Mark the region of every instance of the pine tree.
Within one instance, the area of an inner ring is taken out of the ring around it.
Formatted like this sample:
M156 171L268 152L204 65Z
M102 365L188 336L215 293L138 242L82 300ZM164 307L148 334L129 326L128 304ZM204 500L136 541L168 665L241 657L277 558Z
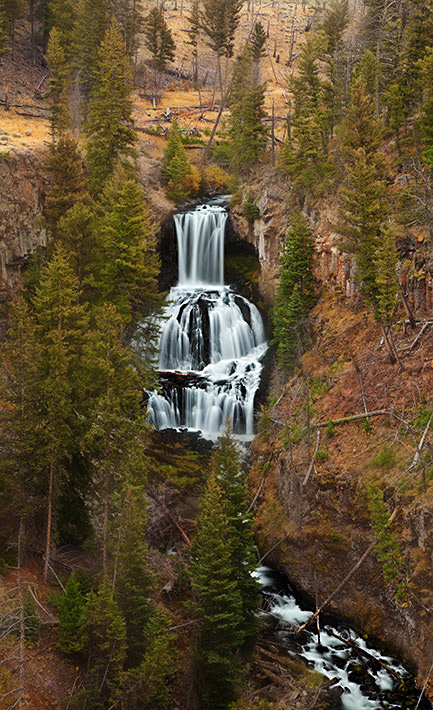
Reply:
M388 198L388 189L385 181L378 176L375 164L370 160L361 148L356 153L356 162L347 169L347 185L341 189L342 216L345 224L339 227L339 231L344 237L344 249L355 255L359 279L363 283L362 290L368 302L374 304L376 296L376 281L377 269L376 256L382 237L382 226L389 215L390 209Z
M232 142L232 163L236 169L251 167L258 160L266 145L267 139L267 133L264 123L265 114L264 105L265 85L258 82L257 64L253 59L253 53L251 46L247 46L244 51L237 59L232 82L230 96L230 128L229 132Z
M89 184L93 195L97 195L112 174L119 160L132 155L132 148L136 135L132 127L132 103L130 95L132 86L132 77L123 39L116 21L112 20L99 50L97 75L89 106L89 115L86 127L87 139L87 165L90 172Z
M50 118L53 147L57 141L63 134L70 124L69 90L70 86L69 81L69 70L59 34L56 28L52 28L48 45L47 60L50 71L50 99L51 119Z
M87 415L91 424L85 436L84 443L92 462L94 471L94 485L100 493L99 498L102 503L102 560L104 572L109 568L109 532L113 509L118 510L117 502L122 485L122 480L130 471L143 466L144 447L143 440L145 429L143 417L139 407L141 381L134 367L130 350L122 344L123 328L122 319L113 305L105 305L97 313L95 319L95 329L88 334L88 341L84 350L83 365L85 376L82 383L89 409Z
M80 85L87 101L94 89L98 78L98 67L100 63L100 47L108 30L109 20L108 0L78 0L76 10L76 18L73 30L74 64L77 71Z
M120 519L116 554L115 559L115 586L119 606L125 619L127 636L127 660L129 667L135 667L141 663L150 638L149 631L146 627L151 616L151 609L149 602L152 586L152 577L147 563L148 553L145 542L146 526L146 500L144 490L145 479L144 460L138 458L139 471L135 470L134 477L139 479L133 483L126 482L123 497L122 513Z
M68 135L62 135L50 157L48 167L51 172L51 187L46 199L44 211L45 222L50 234L51 240L56 242L60 235L59 230L60 219L76 204L83 204L89 201L89 196L83 162L77 141Z
M145 19L143 32L145 39L145 45L151 54L156 68L160 71L164 71L168 62L174 61L174 53L176 48L171 31L168 26L161 8L153 8Z
M358 75L351 86L351 102L341 126L344 157L350 162L357 162L357 151L361 148L367 158L375 163L377 167L383 165L383 161L377 153L382 141L383 133L383 128L376 117L372 98L367 89L366 82L362 75Z
M212 473L223 493L223 506L228 527L227 535L232 545L231 560L233 574L242 602L242 618L239 623L243 636L243 649L250 649L255 642L258 631L258 621L255 615L260 601L257 583L252 574L256 567L256 549L252 529L252 516L248 513L247 492L241 467L239 447L233 435L231 422L227 422L224 432L219 438L213 455L211 467Z
M273 314L274 326L274 342L278 348L277 354L279 364L284 367L293 367L297 361L302 347L304 324L303 322L315 301L313 268L314 246L312 235L304 219L300 215L292 214L292 226L288 233L288 237L281 257L280 280Z
M112 585L108 577L104 575L97 592L90 592L87 604L87 620L89 631L89 672L90 698L100 702L109 700L114 698L121 684L123 668L126 656L126 625L119 608L113 596Z
M158 290L159 259L154 248L154 241L151 235L148 211L139 183L119 170L103 191L100 202L99 216L97 220L98 243L92 285L96 290L96 303L113 303L126 322L138 317L145 318L153 315L161 305L161 297Z
M17 296L11 307L7 337L0 350L1 369L3 373L0 385L0 397L2 404L0 414L0 444L2 452L0 463L0 497L3 509L18 516L26 517L32 514L39 504L38 486L39 468L37 463L35 430L39 416L37 391L38 375L36 367L38 356L38 342L35 331L36 325L28 304L23 296Z
M14 48L15 38L15 27L16 21L21 15L23 8L23 4L22 0L0 0L0 16L3 21L2 23L6 37L8 32L12 40L12 48ZM4 39L4 47L6 43Z
M171 619L161 604L154 611L143 632L148 642L144 659L138 667L127 671L123 674L122 695L125 699L128 710L164 710L167 706L168 687L167 680L173 673L175 660L173 644L174 634L170 631Z
M76 15L77 7L74 0L51 0L50 5L50 9L52 17L52 24L58 34L60 44L62 48L69 70L72 70L72 60L74 52L74 27L76 20Z
M191 166L188 161L186 156L186 152L183 145L179 125L176 119L174 119L171 126L168 139L168 143L161 165L161 177L168 187L168 196L177 201L185 200L188 195L188 189L186 183L186 179L191 171Z
M237 652L244 642L243 623L243 603L236 579L233 577L232 556L232 542L229 536L229 524L225 517L224 494L215 476L212 476L202 499L197 531L191 552L192 559L190 571L193 587L197 597L196 608L200 623L199 641L196 665L196 674L202 706L205 710L225 710L235 696L235 683L240 670L240 664Z
M58 646L64 653L73 655L82 653L87 643L87 629L86 606L85 598L77 575L74 571L68 581L58 604Z
M139 34L142 33L144 25L144 18L140 4L138 0L114 0L113 5L114 9L114 13L121 29L129 57L132 60L138 48L139 43L138 38Z
M64 252L59 247L55 252L51 261L43 270L41 282L36 294L34 306L37 323L36 332L39 342L37 367L39 406L41 424L38 434L38 459L48 478L47 503L47 526L44 575L47 579L49 566L53 527L55 522L55 509L63 479L67 473L67 464L77 447L77 440L82 430L76 414L76 407L79 395L80 357L87 325L86 309L78 304L78 284Z
M25 639L31 642L35 642L39 639L41 622L35 601L29 589L27 589L24 599L24 627Z
M252 35L250 41L251 48L253 61L256 63L260 62L261 59L266 56L266 33L261 22L256 22L253 29Z
M329 83L322 79L320 72L320 63L326 53L328 39L321 31L310 36L302 45L300 52L298 75L290 80L294 98L294 114L290 119L290 130L288 139L281 150L279 161L279 171L292 178L295 194L302 199L308 195L319 196L329 187L334 177L334 168L329 155L328 144L331 133L334 114L333 102L330 98L330 90Z
M217 76L219 80L221 95L223 94L223 81L221 67L221 57L231 58L233 55L235 33L240 21L240 13L245 0L203 0L201 14L201 27L207 39L207 45L217 54Z
M343 35L349 21L349 5L348 0L332 0L327 7L324 19L322 23L322 28L328 40L327 50L330 55L333 55L336 51L342 40Z

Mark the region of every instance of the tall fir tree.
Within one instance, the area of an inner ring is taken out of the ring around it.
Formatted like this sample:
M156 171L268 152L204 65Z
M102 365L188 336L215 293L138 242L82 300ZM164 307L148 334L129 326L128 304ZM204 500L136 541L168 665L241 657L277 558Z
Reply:
M161 306L162 301L158 289L159 260L151 233L148 210L141 188L137 180L129 177L124 171L118 170L111 181L107 185L101 196L97 224L98 237L92 283L96 292L95 297L97 304L110 303L114 304L126 323L138 318L143 319L152 316Z
M243 624L243 606L241 594L236 580L233 575L232 556L233 552L224 505L224 494L215 476L211 476L202 499L197 531L191 552L192 560L190 570L193 587L197 598L196 607L200 625L196 663L196 675L201 704L204 710L226 710L235 697L235 685L240 672L240 661L238 652L244 641Z
M188 34L189 38L187 44L192 47L194 83L197 85L198 81L198 51L200 31L200 0L192 0L190 11L187 17L189 23Z
M55 252L52 259L42 272L42 278L34 300L34 309L37 322L36 333L39 340L39 347L37 364L39 401L38 454L41 466L47 477L46 500L47 516L44 577L48 576L53 532L56 520L56 507L64 480L68 474L68 464L77 448L82 431L82 423L77 414L80 408L80 359L88 324L86 309L78 304L78 285L65 253L59 247Z
M52 143L54 147L56 143L70 125L70 111L69 98L70 80L69 82L70 70L66 58L59 33L57 29L53 27L50 33L47 55L47 60L50 71L50 108L51 114L50 121L51 125Z
M304 218L294 212L292 216L292 225L287 237L281 257L280 280L273 313L274 331L274 342L277 346L277 356L280 366L292 368L297 363L301 351L305 328L305 319L314 303L315 298L313 269L314 245L312 234L307 225Z
M95 87L98 77L98 69L100 61L100 47L106 34L109 24L109 7L108 0L78 0L76 6L76 16L73 31L74 64L78 75L78 80L86 100L88 100Z
M62 652L75 656L83 652L87 642L87 631L86 600L77 574L73 571L58 602L58 646Z
M174 53L176 48L170 28L168 26L161 8L153 8L144 20L144 32L145 44L152 56L154 65L159 71L163 71L166 67L167 63L174 61Z
M112 19L98 53L98 62L95 86L92 92L89 107L89 114L86 127L87 141L87 165L90 173L89 184L93 195L98 195L110 177L119 161L132 155L136 135L132 125L132 102L131 98L132 76L123 38L116 20Z
M248 44L241 55L237 59L234 71L230 95L230 128L229 132L232 142L232 163L236 170L249 168L258 160L266 145L267 139L267 133L264 121L266 115L264 109L265 85L259 82L257 67L258 63L255 59L252 47Z
M72 71L72 61L74 57L74 27L76 20L76 14L77 4L72 0L51 0L50 4L50 8L52 19L52 24L58 34L59 42L62 48L69 71Z
M168 138L168 143L161 164L161 177L168 187L167 195L176 201L185 200L188 194L188 189L186 181L187 177L191 172L191 166L188 162L185 149L182 142L182 138L180 128L177 119L173 119Z

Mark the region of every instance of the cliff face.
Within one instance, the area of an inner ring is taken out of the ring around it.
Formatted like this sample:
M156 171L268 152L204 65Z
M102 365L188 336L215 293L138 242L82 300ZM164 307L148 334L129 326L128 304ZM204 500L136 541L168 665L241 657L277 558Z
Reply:
M0 157L0 300L4 301L10 296L19 279L21 268L38 246L45 246L47 237L42 221L42 212L47 184L47 178L44 168L44 151L34 153L11 151L7 159Z

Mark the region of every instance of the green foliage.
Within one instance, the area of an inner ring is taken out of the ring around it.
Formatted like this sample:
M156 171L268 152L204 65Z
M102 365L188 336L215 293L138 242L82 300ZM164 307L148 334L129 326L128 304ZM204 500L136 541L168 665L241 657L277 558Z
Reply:
M74 59L74 65L77 72L81 88L87 100L93 91L98 80L99 67L101 62L100 53L100 47L108 28L109 22L109 13L108 0L78 0L76 4L76 17L73 29Z
M24 633L26 641L32 643L36 642L39 638L41 622L37 609L36 603L30 591L27 588L24 598Z
M326 13L321 27L328 40L327 47L327 51L330 55L334 54L341 44L343 35L349 21L349 5L348 0L331 0L326 9Z
M161 71L165 69L167 62L174 61L174 53L176 48L171 31L166 23L162 9L154 7L144 20L144 25L143 32L145 40L145 45L150 52L155 66Z
M201 11L201 28L206 36L208 45L220 56L233 57L234 35L240 20L240 12L243 4L243 0L203 0Z
M50 71L50 91L51 129L53 145L69 126L70 122L69 93L70 84L69 79L69 69L59 33L55 27L51 31L48 46L47 57L47 61Z
M332 420L328 420L326 427L326 434L328 438L330 438L334 436L335 430L335 426L333 421Z
M148 641L147 647L144 659L138 667L125 671L122 678L122 694L125 699L128 710L163 710L167 707L168 687L167 680L173 673L174 650L173 646L174 634L170 632L171 620L161 604L154 611L143 632Z
M377 455L371 460L370 465L376 468L383 470L388 470L394 467L396 460L395 454L392 448L387 446L388 445L383 445Z
M200 632L196 668L199 690L203 707L209 709L224 709L235 696L235 684L240 671L239 652L241 648L250 649L257 635L257 621L255 614L259 600L257 584L250 575L255 566L254 544L250 517L247 513L246 493L239 467L239 451L227 425L214 454L211 475L202 502L197 531L191 552L191 578L197 597L196 608L200 623Z
M274 342L277 346L277 358L280 366L293 368L299 358L305 338L303 331L303 322L314 302L314 286L313 265L314 245L311 233L304 219L299 215L293 214L292 223L281 258L281 277L274 308Z
M168 188L167 193L170 198L176 201L181 201L186 199L189 195L189 191L186 180L191 171L191 166L187 159L185 150L182 141L182 136L178 122L174 118L169 134L168 143L161 165L161 174L163 181L167 184Z
M377 540L376 553L378 561L382 563L383 574L386 582L391 581L397 574L398 568L401 563L399 544L389 524L389 514L378 479L374 474L370 479L367 488L367 493L368 503L373 530L376 534Z
M82 653L87 643L87 631L86 602L78 576L74 571L70 577L63 593L58 603L58 646L64 653L73 655Z
M3 160L8 163L10 163L12 158L11 157L11 152L9 151L0 151L0 161Z
M121 681L127 646L126 639L126 625L112 592L112 585L108 578L104 576L97 592L91 592L88 598L87 607L87 620L89 632L89 679L92 695L100 700L109 700L114 698Z
M319 447L319 448L316 453L315 459L318 463L322 463L326 462L329 458L329 452L323 447Z
M95 85L92 91L89 106L89 113L86 126L87 142L87 166L90 172L89 183L93 196L98 195L113 173L118 162L132 155L133 151L132 147L136 139L136 135L132 125L132 103L130 95L132 86L132 76L124 41L117 22L112 19L99 50Z
M230 126L229 133L232 144L231 163L237 169L250 168L260 157L266 145L267 139L267 132L264 123L265 114L264 105L265 84L259 84L252 46L248 45L236 60L230 92Z
M142 319L150 316L161 305L161 297L158 291L157 279L159 271L159 259L156 253L150 227L148 209L139 183L120 169L106 185L101 195L96 220L96 228L98 239L95 245L92 275L88 280L88 286L93 294L93 300L99 305L112 303L127 324L139 314Z
M397 295L399 288L396 272L397 268L397 254L394 235L389 227L383 230L381 242L377 249L376 260L376 267L375 288L376 292L375 305L375 320L388 327L392 324Z
M256 22L253 29L250 40L251 49L253 61L257 63L261 60L260 59L266 56L266 33L261 22Z
M257 219L259 219L261 215L259 207L255 204L254 198L251 192L249 191L245 200L242 205L242 214L249 220L247 221L253 222Z

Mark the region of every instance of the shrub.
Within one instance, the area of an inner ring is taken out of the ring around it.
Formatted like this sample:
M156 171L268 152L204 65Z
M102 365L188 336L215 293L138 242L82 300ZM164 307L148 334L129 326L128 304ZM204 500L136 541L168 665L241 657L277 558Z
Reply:
M373 467L378 468L382 470L388 470L392 468L395 464L396 460L395 454L391 447L384 445L380 450L376 456L371 460L370 465Z

